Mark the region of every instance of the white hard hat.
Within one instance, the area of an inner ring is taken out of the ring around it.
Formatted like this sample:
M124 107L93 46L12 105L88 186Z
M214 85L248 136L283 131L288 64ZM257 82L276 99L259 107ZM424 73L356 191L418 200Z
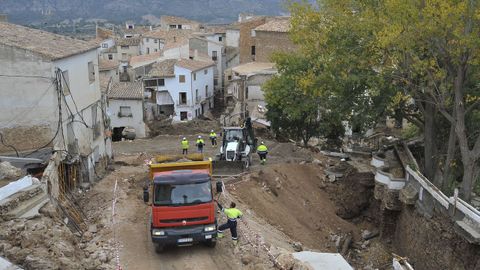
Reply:
M264 143L262 140L261 144L263 145Z
M198 137L199 138L201 138L200 134Z
M211 130L212 134L214 131L215 130Z
M186 140L186 137L183 137L183 140Z

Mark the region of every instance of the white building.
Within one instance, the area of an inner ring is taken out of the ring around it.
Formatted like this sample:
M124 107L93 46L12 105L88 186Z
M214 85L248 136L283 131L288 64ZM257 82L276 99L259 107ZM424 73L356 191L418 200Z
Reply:
M50 147L57 153L58 162L66 161L73 162L79 161L82 181L93 181L95 177L94 168L111 154L110 140L105 137L105 116L99 84L98 59L97 45L47 32L7 23L0 23L0 90L0 131L5 142L20 151L25 151ZM7 152L12 150L0 145L0 152Z
M161 116L168 117L172 117L175 122L195 119L213 107L213 84L214 62L209 62L197 61L189 59L170 59L155 63L149 73L144 77L145 92L148 98L146 112L149 119L156 118Z
M113 130L113 137L116 138L121 137L122 130L126 127L131 127L135 129L137 139L140 138L146 137L146 130L144 120L144 110L143 99L144 93L142 81L136 82L117 82L110 85L107 96L108 98L108 111L111 121L111 126Z
M202 27L200 23L195 21L184 18L183 17L169 16L163 15L165 16L161 16L160 21L160 25L161 29L168 31L171 30L190 30L199 31Z
M189 47L191 51L196 51L200 54L204 54L210 56L211 60L215 62L214 77L214 86L215 90L223 89L224 85L223 78L223 74L226 68L226 61L225 48L223 44L219 42L200 37L192 37L189 41Z

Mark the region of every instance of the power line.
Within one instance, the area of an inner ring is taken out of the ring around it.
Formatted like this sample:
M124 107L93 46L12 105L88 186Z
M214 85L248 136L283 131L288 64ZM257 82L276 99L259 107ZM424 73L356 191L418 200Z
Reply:
M38 105L52 87L56 83L52 82L49 86L38 99L37 102L27 107L29 108L26 111L22 112L17 115L11 120L5 124L2 128L7 128L12 122L16 121L19 117L27 115L29 113L38 106Z
M83 122L84 125L88 128L89 128L88 124L85 121L82 114L79 111L71 90L68 83L67 82L65 78L62 70L60 69L58 69L59 73L63 79L68 90L70 94L70 95L75 107L75 109L77 113L80 117ZM65 99L67 107L70 111L70 113L72 113L68 105L68 104ZM65 96L62 88L62 94ZM72 116L74 119L73 113Z
M4 140L4 136L1 132L0 134L0 142L5 146L12 149L16 152L16 156L19 157L19 154L17 149L12 145L6 144Z
M33 151L25 155L24 157L27 157L39 151L40 150L45 148L49 146L55 139L58 135L61 127L62 125L62 117L61 98L60 94L61 88L59 84L60 84L58 73L58 70L56 73L56 77L54 80L56 90L57 94L57 104L59 111L59 116L57 127L57 129L53 137L49 142ZM63 129L62 127L62 131L63 133Z
M43 76L35 75L31 75L13 74L0 74L0 77L18 78L32 78L47 79L51 80L54 78Z

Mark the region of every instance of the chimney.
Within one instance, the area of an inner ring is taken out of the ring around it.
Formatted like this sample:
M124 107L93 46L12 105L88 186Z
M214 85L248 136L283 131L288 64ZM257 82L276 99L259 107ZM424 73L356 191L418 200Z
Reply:
M0 22L8 22L8 15L6 14L0 14Z

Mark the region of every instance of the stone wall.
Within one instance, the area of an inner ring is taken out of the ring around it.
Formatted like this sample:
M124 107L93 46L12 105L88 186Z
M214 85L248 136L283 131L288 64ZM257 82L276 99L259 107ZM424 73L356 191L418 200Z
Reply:
M52 132L49 125L39 125L41 126L23 127L14 127L10 128L0 129L0 131L3 135L3 141L5 144L14 146L18 151L36 149L45 146L53 137ZM0 153L14 153L13 149L4 145L0 143Z
M289 37L289 34L285 32L272 32L256 31L255 43L256 49L256 61L261 62L272 62L271 57L272 53L277 52L292 52L296 50L297 46L293 44Z
M252 37L252 30L266 22L266 18L260 18L245 22L240 25L240 64L251 62L253 61L251 53L251 47L255 46L255 37Z

